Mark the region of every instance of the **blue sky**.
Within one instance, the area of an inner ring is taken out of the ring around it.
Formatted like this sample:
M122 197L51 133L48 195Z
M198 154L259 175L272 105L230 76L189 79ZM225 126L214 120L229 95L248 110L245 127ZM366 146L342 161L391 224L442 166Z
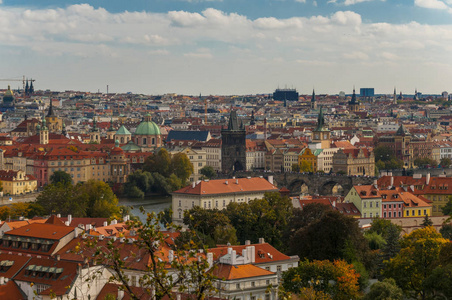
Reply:
M409 94L416 88L425 93L452 92L452 0L254 0L109 0L85 1L55 0L0 0L0 55L2 59L1 78L26 76L36 78L36 87L41 89L68 90L105 91L108 83L111 92L127 92L157 94L174 92L182 94L234 94L267 93L279 86L294 86L302 93L310 93L315 86L317 93L350 92L353 87L374 87L377 93L392 93L393 88Z

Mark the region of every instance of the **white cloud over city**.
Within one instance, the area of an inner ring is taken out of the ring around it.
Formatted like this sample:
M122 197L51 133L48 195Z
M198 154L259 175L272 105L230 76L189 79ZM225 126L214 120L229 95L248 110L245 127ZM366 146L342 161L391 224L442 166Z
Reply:
M0 7L0 56L5 57L3 71L12 74L32 73L38 78L37 85L46 88L64 87L78 89L95 89L97 85L110 84L112 90L154 93L175 92L196 94L200 92L221 94L269 92L279 85L289 84L305 90L314 85L325 92L337 92L353 85L372 85L381 90L397 85L409 92L414 86L445 90L452 74L452 25L430 25L414 22L399 24L365 22L359 13L348 10L340 11L327 15L284 18L269 17L252 19L246 16L210 8L197 12L176 10L165 13L135 12L113 13L84 3L55 9L29 9ZM416 5L433 8L439 0L416 0ZM30 65L29 59L35 63Z

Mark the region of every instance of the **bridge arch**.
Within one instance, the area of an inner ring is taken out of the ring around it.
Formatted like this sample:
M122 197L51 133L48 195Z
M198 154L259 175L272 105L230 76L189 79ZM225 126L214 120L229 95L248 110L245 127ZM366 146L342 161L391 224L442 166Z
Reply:
M321 185L318 190L319 195L324 195L322 196L331 195L340 195L345 196L344 194L345 192L350 190L352 186L350 183L341 181L333 180L328 180Z
M296 179L290 183L287 188L289 189L292 195L295 195L306 194L310 193L309 186L310 186L308 182L302 179Z

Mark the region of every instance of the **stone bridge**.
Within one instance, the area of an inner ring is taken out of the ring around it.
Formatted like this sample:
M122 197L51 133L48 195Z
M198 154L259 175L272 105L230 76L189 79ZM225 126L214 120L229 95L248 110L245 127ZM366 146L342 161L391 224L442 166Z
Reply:
M372 184L376 178L372 177L357 177L342 175L313 174L291 173L290 172L284 173L262 172L235 172L234 174L225 177L231 178L232 175L239 178L244 177L257 177L262 176L268 179L268 176L273 176L274 184L280 188L285 187L290 190L291 195L298 195L303 191L311 195L315 194L322 195L333 195L333 188L339 188L340 194L345 196L354 185L365 185Z

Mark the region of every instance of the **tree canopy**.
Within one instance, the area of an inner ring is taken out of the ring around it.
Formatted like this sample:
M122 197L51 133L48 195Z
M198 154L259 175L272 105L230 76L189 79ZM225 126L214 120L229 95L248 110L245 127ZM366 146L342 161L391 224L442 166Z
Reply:
M55 171L50 177L50 183L52 184L56 184L60 183L64 185L67 185L72 183L72 179L70 174L64 171Z
M212 179L216 177L217 175L216 171L214 170L212 166L207 165L200 169L200 174L202 174L205 178L210 179Z

